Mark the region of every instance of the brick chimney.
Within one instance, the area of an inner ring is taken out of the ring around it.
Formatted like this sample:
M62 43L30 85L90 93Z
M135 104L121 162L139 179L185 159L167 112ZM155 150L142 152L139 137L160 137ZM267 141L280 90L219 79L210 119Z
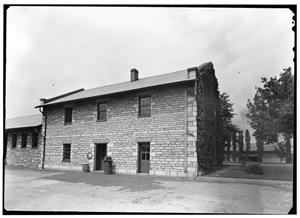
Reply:
M44 98L40 98L40 103L41 105L46 103L46 100L48 100Z
M139 73L137 69L131 69L131 81L130 79L131 82L139 80L138 79L138 73Z

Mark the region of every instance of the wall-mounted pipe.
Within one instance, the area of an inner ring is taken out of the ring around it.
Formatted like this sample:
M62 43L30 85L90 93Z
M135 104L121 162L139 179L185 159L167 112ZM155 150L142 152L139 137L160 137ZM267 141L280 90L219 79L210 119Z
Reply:
M44 169L45 161L45 155L46 143L46 139L47 123L47 116L44 112L44 111L41 110L41 106L39 109L39 111L42 113L43 117L44 121L45 119L44 126L44 131L43 142L43 146L42 161L41 168ZM44 99L40 99L42 104L43 102L44 104Z

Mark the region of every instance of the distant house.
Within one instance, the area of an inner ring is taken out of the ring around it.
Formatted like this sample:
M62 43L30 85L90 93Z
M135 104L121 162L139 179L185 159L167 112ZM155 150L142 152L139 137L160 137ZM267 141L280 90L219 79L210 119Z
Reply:
M46 135L45 154L45 159L42 164L47 169L71 169L80 170L83 163L89 163L93 171L102 170L105 156L111 156L117 173L148 173L154 175L177 176L188 176L193 177L197 175L197 138L202 132L197 130L202 120L201 111L197 111L197 105L201 104L199 94L206 93L211 102L209 106L209 112L216 123L217 82L212 63L206 63L200 66L170 73L140 79L136 69L131 70L130 81L86 90L82 89L49 99L41 99L41 104L37 106L44 113L42 133ZM9 149L8 160L19 150ZM199 82L203 77L208 85ZM21 141L21 131L18 135Z
M268 144L264 144L264 149L263 162L277 163L281 163L280 158L276 152L275 153L275 148L278 147L278 143L272 143ZM291 151L293 155L293 146L292 145ZM256 145L254 143L254 149L252 150L256 149ZM283 161L284 163L286 158L284 156ZM293 143L291 144L293 145Z
M40 134L42 123L42 118L41 114L34 115L14 118L8 119L6 120L5 131L5 149L4 156L8 165L15 165L38 168L40 164L41 160L41 144L42 138Z

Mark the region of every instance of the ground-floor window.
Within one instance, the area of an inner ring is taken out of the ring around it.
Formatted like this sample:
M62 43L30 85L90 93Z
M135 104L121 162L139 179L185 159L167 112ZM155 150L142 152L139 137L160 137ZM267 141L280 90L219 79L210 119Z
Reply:
M21 148L26 148L27 144L27 134L25 133L22 134Z
M17 144L17 134L12 134L12 141L11 148L16 148Z
M70 162L71 154L71 144L63 144L63 160L61 161L66 162Z
M32 135L32 149L39 147L38 146L38 133L37 132L33 132Z

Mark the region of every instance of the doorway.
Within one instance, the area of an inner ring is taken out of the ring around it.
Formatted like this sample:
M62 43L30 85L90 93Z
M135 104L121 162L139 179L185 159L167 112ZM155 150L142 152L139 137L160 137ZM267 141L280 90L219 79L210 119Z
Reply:
M103 170L104 168L104 158L107 154L107 144L103 144L104 143L100 144L95 144L95 159L94 161L95 165L94 170Z
M138 172L141 173L149 173L150 165L150 142L142 142L138 143L138 148L139 152L138 159Z

